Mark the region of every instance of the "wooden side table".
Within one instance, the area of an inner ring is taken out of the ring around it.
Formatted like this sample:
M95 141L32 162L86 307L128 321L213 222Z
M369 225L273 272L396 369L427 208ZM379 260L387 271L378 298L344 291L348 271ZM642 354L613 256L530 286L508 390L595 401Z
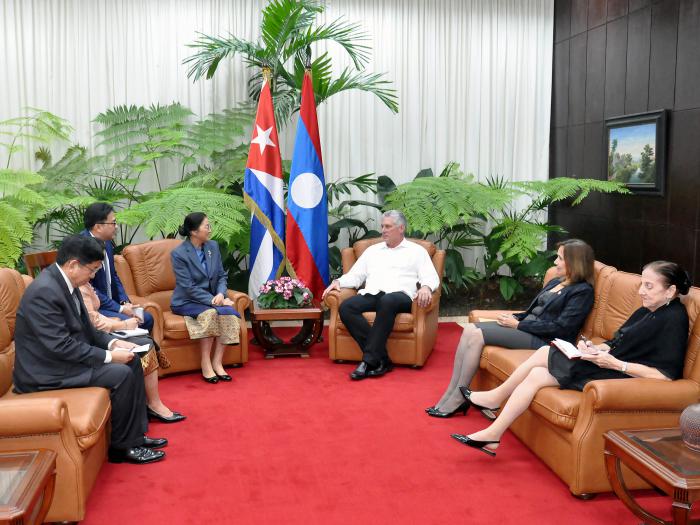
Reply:
M609 431L604 434L605 446L605 459L608 477L615 493L620 499L635 515L646 523L661 524L673 523L677 524L700 523L698 520L688 521L692 503L700 498L700 454L692 451L684 445L678 428L669 429ZM639 505L626 487L621 470L622 463L673 499L672 508L673 522L667 522L648 512Z
M55 469L56 453L50 450L31 450L23 451L0 453L0 525L31 525L43 523L52 501L54 491L56 471Z
M279 356L294 356L309 357L309 349L320 337L323 327L323 312L321 308L314 307L289 309L261 309L251 304L251 325L253 334L259 345L263 347L265 357L270 359ZM288 321L290 320L302 320L303 322L299 332L288 341L284 341L278 337L267 323L277 321Z

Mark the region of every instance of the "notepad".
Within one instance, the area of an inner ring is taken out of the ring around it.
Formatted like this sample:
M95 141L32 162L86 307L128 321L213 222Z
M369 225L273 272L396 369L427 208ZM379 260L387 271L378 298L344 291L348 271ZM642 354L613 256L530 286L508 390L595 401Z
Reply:
M112 332L112 336L113 335L120 338L126 338L131 337L148 335L148 331L144 329L140 328L133 329L119 330Z
M551 341L552 345L566 355L570 359L576 359L581 358L584 354L575 346L569 342L558 338ZM593 349L586 354L597 354L598 352Z
M150 344L144 344L130 349L130 353L131 352L135 354L142 354L146 353L150 350L151 346Z

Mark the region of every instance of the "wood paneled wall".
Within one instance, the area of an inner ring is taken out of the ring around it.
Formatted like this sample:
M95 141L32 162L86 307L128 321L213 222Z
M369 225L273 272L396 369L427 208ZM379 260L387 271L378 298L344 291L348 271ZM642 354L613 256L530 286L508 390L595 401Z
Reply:
M677 261L692 272L695 283L700 283L700 114L700 0L555 0L555 33L550 151L550 177L564 176L605 179L604 118L661 109L669 109L666 192L664 197L593 195L577 207L557 206L550 210L550 220L567 228L570 237L581 237L594 247L597 258L622 270L639 272L644 263L658 258Z

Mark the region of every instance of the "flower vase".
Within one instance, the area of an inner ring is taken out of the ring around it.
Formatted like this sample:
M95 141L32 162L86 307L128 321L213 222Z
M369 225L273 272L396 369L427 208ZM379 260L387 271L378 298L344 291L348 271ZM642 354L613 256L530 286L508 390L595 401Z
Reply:
M700 452L700 403L695 403L685 408L681 414L680 419L680 424L681 436L684 444L690 449L696 452Z

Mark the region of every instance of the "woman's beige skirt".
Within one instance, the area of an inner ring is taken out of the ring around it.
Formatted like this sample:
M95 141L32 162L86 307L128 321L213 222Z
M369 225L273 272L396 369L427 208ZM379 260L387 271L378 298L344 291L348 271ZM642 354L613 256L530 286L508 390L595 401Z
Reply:
M204 311L195 318L188 316L184 316L185 321L188 332L191 339L200 339L210 337L219 337L221 343L230 345L239 343L240 330L239 319L236 315L219 315L215 309L211 308Z

